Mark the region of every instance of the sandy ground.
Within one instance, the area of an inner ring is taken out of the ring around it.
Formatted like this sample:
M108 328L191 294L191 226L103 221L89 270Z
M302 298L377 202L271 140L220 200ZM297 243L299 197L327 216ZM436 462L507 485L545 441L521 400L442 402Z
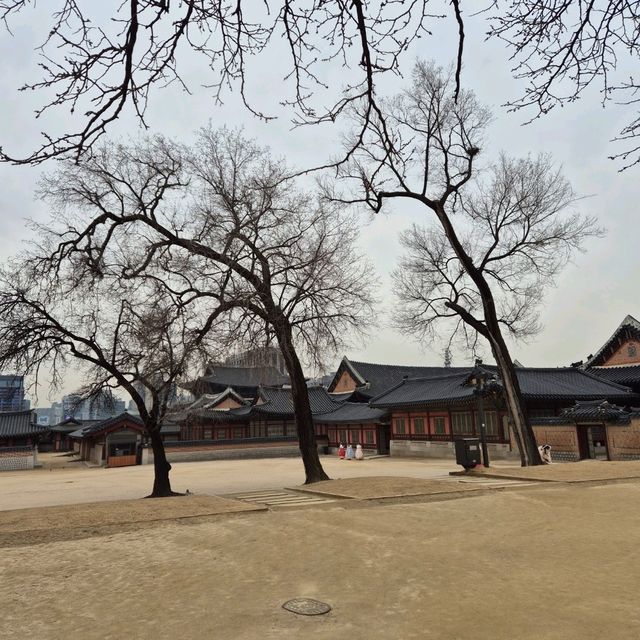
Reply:
M264 497L263 492L248 495L244 500L227 497L196 495L166 498L162 500L146 499L94 502L0 511L0 547L19 546L93 537L145 528L161 521L172 521L184 519L203 519L215 516L266 510L260 499L266 499L268 506L270 494ZM275 504L279 507L316 506L318 501L305 502L304 496L334 497L358 500L438 496L457 497L466 492L492 489L481 482L472 483L446 478L430 480L381 476L333 480L291 489L276 496Z
M187 520L106 536L2 549L0 556L0 638L7 640L34 638L49 640L193 639L268 640L272 639L439 640L473 639L520 640L620 640L640 638L640 611L637 605L640 576L638 544L640 481L596 486L547 483L539 487L501 492L475 492L454 501L407 504L380 504L348 500L337 501L335 507L239 514L189 525ZM301 618L280 608L285 601L302 595L330 603L334 610L324 616Z
M0 473L0 510L111 500L122 500L140 498L150 493L153 483L153 469L151 465L109 469L91 468L73 462L71 467ZM255 490L279 489L304 483L303 467L300 458L277 458L273 459L191 462L174 463L171 475L172 486L175 491L211 495L217 495ZM408 476L418 478L446 477L450 472L460 468L451 460L408 460L385 458L374 458L361 461L341 461L335 456L324 456L321 461L331 478L343 478L367 476ZM49 456L55 458L59 454L44 454L44 461Z
M444 493L454 493L478 490L484 488L480 484L444 482L442 479L430 480L400 477L383 477L367 477L325 481L306 486L297 487L296 490L308 493L346 498L370 500L374 499L434 495Z
M135 530L162 521L210 517L225 514L262 510L266 508L254 504L212 496L195 496L191 495L160 500L129 500L13 510L0 512L0 547L25 545L63 540L87 538L125 530Z

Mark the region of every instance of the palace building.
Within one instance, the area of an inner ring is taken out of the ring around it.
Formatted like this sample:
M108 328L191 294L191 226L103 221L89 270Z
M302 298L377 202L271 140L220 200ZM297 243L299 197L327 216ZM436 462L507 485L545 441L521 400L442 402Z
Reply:
M340 444L359 444L370 453L418 457L454 457L454 443L459 438L479 435L478 397L475 384L479 378L491 381L482 397L487 440L491 457L518 457L496 366L480 364L463 367L408 366L353 361L344 356L327 388L309 383L308 392L319 450L335 451ZM628 315L595 355L567 367L515 367L529 420L539 444L551 444L554 460L576 460L586 458L619 460L640 458L640 407L640 373L640 323ZM170 461L233 457L298 455L296 423L288 377L272 365L237 366L211 364L200 378L186 385L195 399L175 409L161 430ZM67 421L52 428L56 450L67 448L71 442L84 458L110 467L142 462L146 437L141 422L126 414L105 421Z

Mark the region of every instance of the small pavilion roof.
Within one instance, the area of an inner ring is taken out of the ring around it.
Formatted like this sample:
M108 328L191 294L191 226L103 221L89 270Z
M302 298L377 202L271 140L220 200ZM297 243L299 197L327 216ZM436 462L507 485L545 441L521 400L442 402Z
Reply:
M87 427L103 421L104 420L82 420L75 418L69 417L50 428L50 431L58 433L69 434L83 427Z
M88 437L108 430L121 424L126 424L135 426L140 428L144 428L144 422L137 416L124 412L124 413L90 425L84 426L70 433L69 437L76 439L83 439Z
M258 392L258 397L262 402L256 402L251 408L251 413L286 417L293 416L294 413L293 402L290 388L261 387ZM311 411L313 415L331 412L342 404L338 401L334 400L324 387L318 386L313 387L307 387L308 396L311 407Z
M603 423L624 425L629 424L632 417L640 416L640 408L623 408L617 405L608 403L610 402L600 399L601 400L583 401L576 402L573 406L563 410L559 416L535 418L531 420L533 424L559 424L590 423Z

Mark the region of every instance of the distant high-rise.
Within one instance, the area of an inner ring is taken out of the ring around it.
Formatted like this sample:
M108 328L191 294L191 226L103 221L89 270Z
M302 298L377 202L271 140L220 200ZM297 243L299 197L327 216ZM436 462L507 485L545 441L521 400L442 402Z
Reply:
M21 411L29 409L30 403L25 399L24 380L24 376L18 375L0 375L0 411Z
M133 382L133 387L143 400L146 408L151 409L153 404L152 391L142 383L138 381ZM167 402L168 407L174 406L177 403L185 402L183 396L185 392L179 392L177 383L172 383L168 389ZM128 405L128 412L134 415L139 415L139 410L133 399L130 399Z
M258 367L271 366L284 375L288 375L282 352L278 348L269 346L267 347L257 348L238 353L230 356L224 361L224 365L236 367Z
M88 399L83 399L81 395L76 393L72 393L64 396L62 400L63 419L70 418L75 418L79 420L100 420L115 416L125 411L126 405L124 401L107 393L103 393L94 398Z

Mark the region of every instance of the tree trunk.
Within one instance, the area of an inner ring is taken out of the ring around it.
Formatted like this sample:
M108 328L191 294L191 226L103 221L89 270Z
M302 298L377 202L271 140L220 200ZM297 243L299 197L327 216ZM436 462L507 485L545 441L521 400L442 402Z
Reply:
M459 240L451 222L442 204L435 208L435 212L453 249L465 270L476 286L482 300L484 315L484 325L457 305L448 305L458 310L459 315L482 336L489 340L502 380L508 409L513 422L513 429L520 454L522 466L542 464L535 440L535 436L524 411L524 404L514 366L501 331L492 291L482 271L477 268Z
M522 466L531 466L543 464L536 444L535 435L524 410L524 403L516 372L507 347L502 335L495 314L491 319L492 310L485 307L485 321L492 338L491 342L492 351L499 369L507 405L512 420L514 434L519 451Z
M153 428L148 431L154 456L154 481L152 493L148 497L152 498L182 495L171 490L169 475L171 465L167 460L163 441L159 432L159 428Z
M283 318L277 323L273 323L290 379L297 432L301 454L305 471L305 484L309 484L330 479L323 469L318 453L313 421L306 382L300 362L294 347L290 327L287 319Z

